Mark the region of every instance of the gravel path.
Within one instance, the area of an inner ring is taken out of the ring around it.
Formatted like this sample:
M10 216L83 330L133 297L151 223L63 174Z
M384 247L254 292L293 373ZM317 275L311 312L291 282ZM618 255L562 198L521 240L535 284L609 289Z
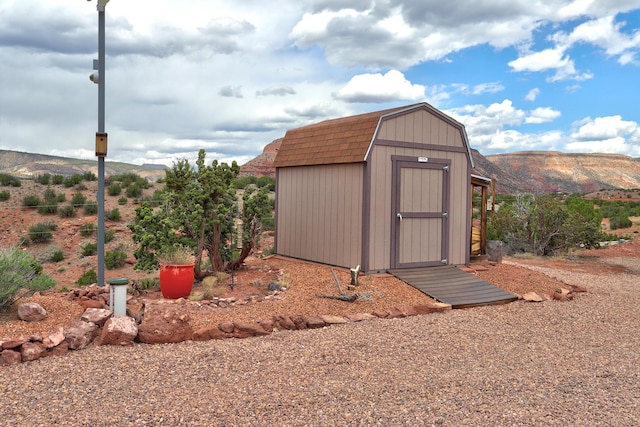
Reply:
M515 303L393 320L375 320L314 330L276 333L268 337L156 346L138 345L132 348L99 347L0 369L0 426L27 426L46 425L111 426L178 425L199 426L429 426L566 425L587 426L640 426L640 311L640 278L637 274L591 275L534 267L539 271L553 275L570 284L587 285L591 293L578 295L572 302Z

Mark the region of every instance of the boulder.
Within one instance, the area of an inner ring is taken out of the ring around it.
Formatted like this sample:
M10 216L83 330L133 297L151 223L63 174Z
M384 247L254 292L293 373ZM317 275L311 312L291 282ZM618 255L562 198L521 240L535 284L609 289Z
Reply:
M4 350L16 348L29 341L29 338L28 338L24 336L20 336L3 342L1 348Z
M64 354L68 353L69 348L69 344L65 341L63 341L63 342L49 350L49 355L54 356L64 355Z
M321 328L325 326L325 323L323 319L319 316L310 316L306 318L306 323L308 328L311 329Z
M140 342L153 344L160 343L175 343L193 339L193 331L188 322L189 318L188 314L184 313L184 307L173 304L154 304L152 305L147 305L145 309L143 320L138 329L138 339Z
M87 308L81 317L81 320L94 323L100 327L104 325L108 318L112 316L113 312L109 310L102 308Z
M340 324L344 324L349 322L349 320L344 317L340 316L330 315L322 315L320 316L319 316L324 323L328 325Z
M17 364L22 362L22 357L20 352L19 351L11 350L2 350L4 351L0 352L0 357L4 365L12 365Z
M85 347L96 338L98 326L92 322L88 322L78 319L71 324L68 328L64 330L65 341L68 343L68 348L72 350L77 350Z
M215 339L221 339L225 337L220 329L216 327L204 327L194 332L192 339L195 341L205 341Z
M90 300L82 300L78 301L79 305L86 309L91 308L99 309L103 309L105 306L102 301L92 300L88 299Z
M32 302L28 302L19 304L18 309L18 316L21 320L29 322L36 322L44 320L47 316L47 312L43 307L36 303Z
M43 338L42 342L45 348L49 349L57 346L64 341L65 337L64 335L64 331L61 326L56 332L51 333L47 336Z
M21 347L21 358L23 362L32 361L39 359L47 355L47 350L45 346L41 343L37 342L26 342Z
M274 317L274 323L276 327L282 330L295 330L296 326L294 322L287 316L281 315L279 315Z
M132 346L134 341L137 336L138 332L137 324L134 318L126 316L116 316L108 319L104 325L101 333L100 342L101 345L111 345Z
M243 322L235 322L233 336L236 338L245 338L259 336L269 335L269 332L265 331L263 327L259 323Z

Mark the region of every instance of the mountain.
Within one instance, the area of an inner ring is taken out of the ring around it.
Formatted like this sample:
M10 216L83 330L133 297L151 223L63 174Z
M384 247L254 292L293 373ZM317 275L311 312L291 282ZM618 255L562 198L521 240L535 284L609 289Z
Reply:
M98 169L98 160L86 160L39 154L35 154L8 150L0 150L0 173L6 173L19 178L30 178L47 173L54 175L62 175L66 177L76 174L81 174L85 172L92 172L97 175ZM105 161L105 176L127 173L134 173L149 180L154 181L165 176L164 171L166 167L162 165L137 165L119 162L113 162Z
M274 161L282 141L282 137L273 141L265 146L262 153L245 164L241 165L240 172L240 176L267 176L275 178L275 169L273 166Z
M517 188L519 192L550 193L558 192L569 193L587 193L605 189L629 189L640 188L640 159L624 155L610 154L584 154L536 151L528 151L503 154L487 155L486 159L505 173L495 176L499 184L503 179L508 186L517 184Z

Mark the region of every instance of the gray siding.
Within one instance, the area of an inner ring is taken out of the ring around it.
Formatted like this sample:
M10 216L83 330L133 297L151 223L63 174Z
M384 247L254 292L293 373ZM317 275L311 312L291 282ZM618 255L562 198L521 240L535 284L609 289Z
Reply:
M363 178L363 164L341 164L335 165L278 168L277 218L276 249L278 254L345 267L353 267L361 263Z

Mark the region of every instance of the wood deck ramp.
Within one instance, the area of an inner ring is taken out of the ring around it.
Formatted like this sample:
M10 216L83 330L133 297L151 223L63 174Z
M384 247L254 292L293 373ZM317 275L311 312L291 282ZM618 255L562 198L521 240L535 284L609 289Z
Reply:
M515 301L518 297L454 266L443 266L441 267L431 267L400 269L388 270L391 274L440 302L449 304L454 308L463 308L481 305L498 304Z

